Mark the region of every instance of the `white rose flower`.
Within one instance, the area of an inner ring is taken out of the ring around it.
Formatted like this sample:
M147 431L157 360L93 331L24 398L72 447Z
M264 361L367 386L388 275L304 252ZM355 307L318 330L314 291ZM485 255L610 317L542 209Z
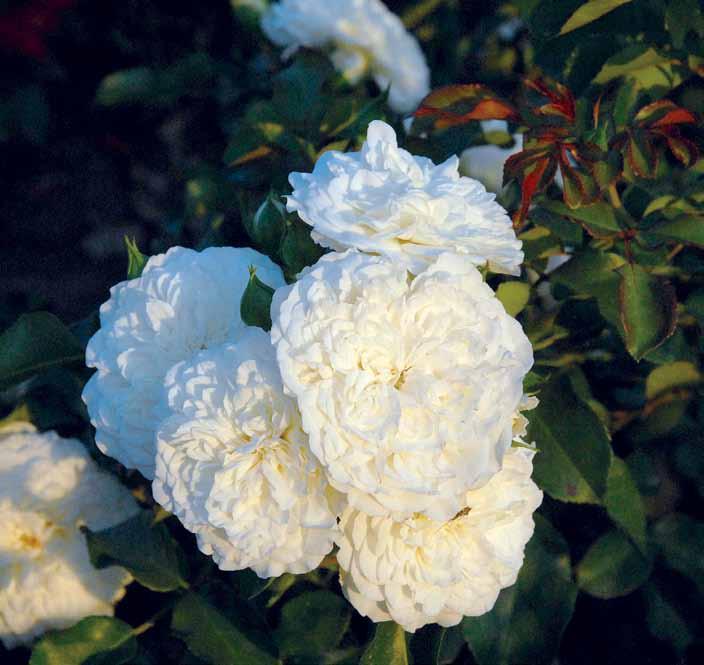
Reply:
M347 494L352 505L373 515L389 513L398 520L417 512L444 521L461 509L466 489L482 483L499 470L504 453L512 443L512 417L522 400L522 379L532 365L532 349L518 322L509 315L466 257L446 253L412 281L403 267L387 259L350 251L344 254L327 254L295 283L274 293L272 334L284 383L297 398L312 451L326 468L332 485Z
M228 344L200 352L191 361L179 363L169 372L165 383L169 415L157 432L158 458L153 486L155 499L180 519L185 527L196 534L201 551L212 556L222 570L237 570L250 567L261 577L278 576L284 572L303 573L314 569L332 548L337 524L338 495L328 484L323 471L308 449L295 400L284 394L275 354L268 335L259 328L245 329Z
M164 376L175 363L190 358L199 350L223 343L244 326L240 316L240 301L249 279L248 266L254 266L260 279L275 289L285 283L281 270L265 256L249 248L209 248L201 252L175 246L165 254L150 257L141 276L112 286L110 299L100 307L101 327L87 345L86 364L98 370L86 384L83 396L96 432L96 442L101 451L130 468L136 468L149 479L153 478L155 459L154 433L160 419L156 409L161 393Z
M78 527L85 525L95 530L107 528L126 519L137 511L137 507L129 492L111 476L100 471L81 443L73 439L63 439L53 432L38 433L30 424L4 428L0 434L0 641L9 649L29 642L47 630L67 628L88 615L113 615L113 606L124 594L124 587L132 580L127 571L116 566L97 571L91 564L85 538Z
M430 90L430 72L419 43L406 29L399 17L394 14L379 0L283 0L273 4L263 16L261 25L264 32L276 44L286 48L289 53L300 47L317 48L329 46L333 48L332 59L334 66L352 83L356 83L369 69L379 87L383 90L390 86L389 101L391 108L400 113L413 111Z
M456 155L439 165L424 157L414 156L397 146L396 134L391 127L379 120L369 124L367 139L360 152L344 153L329 150L317 161L312 174L293 173L288 177L294 191L287 201L287 210L297 212L301 219L313 228L311 236L318 244L339 251L351 248L388 257L417 274L443 252L450 251L464 255L467 261L478 266L486 264L495 272L519 275L523 254L507 213L477 180L459 176Z
M531 480L533 450L512 447L505 455L502 469L479 489L467 492L464 508L449 521L437 522L418 514L402 522L395 522L388 517L369 516L352 507L347 508L341 518L338 558L342 590L357 611L376 622L394 620L410 633L431 622L450 627L460 622L463 616L478 616L492 609L500 590L514 584L523 562L524 548L533 534L534 524L532 515L542 501L542 493Z

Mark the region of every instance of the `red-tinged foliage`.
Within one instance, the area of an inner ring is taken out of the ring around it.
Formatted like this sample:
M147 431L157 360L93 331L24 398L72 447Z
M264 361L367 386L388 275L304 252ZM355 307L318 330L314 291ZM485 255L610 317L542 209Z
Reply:
M442 129L463 124L475 120L517 120L518 116L516 109L507 101L498 96L485 86L477 84L462 84L442 87L431 92L421 103L414 115L418 117L426 117L434 119L434 125L436 129Z
M633 173L640 177L647 178L655 177L661 147L666 146L685 167L691 166L698 160L699 152L695 143L682 134L682 126L696 124L698 119L696 114L675 104L669 100L659 100L640 109L634 118L635 125L612 139L612 146L622 151Z
M529 89L539 93L542 97L546 97L550 103L535 106L531 109L532 113L538 116L557 116L562 118L569 123L574 123L576 112L576 106L574 97L570 90L565 86L555 81L549 81L543 78L524 81L524 85Z
M30 2L11 10L0 16L0 48L13 53L18 53L36 59L43 59L47 53L45 37L57 28L64 12L76 4L77 0L31 0Z
M526 217L533 197L535 193L545 188L554 177L557 163L545 148L531 148L509 157L505 164L504 179L518 178L521 182L521 204L513 219L516 229L520 226Z
M697 122L696 116L693 112L678 106L669 100L659 100L644 107L636 114L635 119L640 126L647 126L651 128L663 128L669 126L681 124L693 124Z

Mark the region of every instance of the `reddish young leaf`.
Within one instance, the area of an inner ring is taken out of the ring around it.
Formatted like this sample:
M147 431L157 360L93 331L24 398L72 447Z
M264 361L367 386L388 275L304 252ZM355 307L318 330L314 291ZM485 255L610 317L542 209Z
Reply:
M553 116L558 116L562 117L570 123L574 122L576 111L575 99L570 90L563 85L557 82L549 82L545 79L534 79L532 80L525 80L524 84L529 88L548 98L551 103L536 107L532 110L536 115Z
M691 141L679 135L666 135L666 140L669 148L672 153L684 166L688 168L694 165L698 160L699 156L699 152L696 145Z
M532 199L536 192L540 191L554 177L556 166L555 160L549 157L544 157L533 165L528 173L524 175L521 185L521 203L518 211L514 216L514 227L520 226L525 219L527 215Z
M551 156L551 150L544 146L527 148L511 156L505 161L504 168L504 185L510 178L515 178L522 180L526 172L531 165L546 158Z
M641 126L651 128L662 128L673 125L682 124L693 124L697 122L696 116L693 112L678 106L669 100L659 100L645 106L636 114L635 119Z
M418 117L427 117L434 118L436 128L444 128L464 124L474 120L507 119L518 119L518 115L514 107L507 101L499 97L486 87L478 84L462 84L442 87L431 92L421 103L414 115Z

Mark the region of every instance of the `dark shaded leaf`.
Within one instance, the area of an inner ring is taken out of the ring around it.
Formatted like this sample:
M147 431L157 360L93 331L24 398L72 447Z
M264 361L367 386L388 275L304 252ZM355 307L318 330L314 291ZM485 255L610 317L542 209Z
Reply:
M573 209L559 201L549 200L541 201L541 206L554 213L559 214L574 219L583 224L586 229L595 236L606 235L617 233L622 230L618 222L612 206L603 202L599 202Z
M591 546L577 566L577 582L580 589L596 597L606 599L627 595L643 584L649 578L652 567L652 561L638 550L624 534L619 531L613 530L604 534Z
M195 656L212 665L236 664L241 665L275 665L281 662L268 652L264 651L239 630L224 616L203 598L195 593L188 593L175 605L172 616L172 629L186 644L188 648Z
M0 335L0 390L25 380L38 373L63 365L84 361L84 349L77 339L58 318L47 312L35 312L20 316L18 320Z
M304 268L316 262L325 251L310 238L310 227L297 219L288 223L280 250L281 258L286 268L287 275L295 276Z
M670 284L661 278L653 275L637 264L623 266L619 271L621 278L619 289L619 303L621 320L623 327L627 349L636 360L640 360L645 354L659 346L674 333L677 322L676 302L674 290Z
M629 139L626 147L625 156L632 172L639 177L644 178L654 178L658 167L658 155L654 147L648 134L644 131L636 129L629 132Z
M129 625L115 618L95 616L86 618L66 630L49 632L37 643L32 652L30 665L120 665L131 661L137 654L137 642Z
M686 243L700 247L704 247L704 218L700 215L694 215L684 214L678 216L671 220L664 221L647 230L647 234L663 239Z
M103 568L114 565L120 565L127 569L140 584L154 591L165 592L188 587L186 563L180 548L163 523L154 523L154 516L150 511L142 510L133 517L117 525L101 531L94 531L84 528L91 560L95 568Z
M564 539L541 515L535 514L535 533L526 548L524 563L515 585L502 591L493 610L476 618L466 617L461 624L464 635L476 660L479 665L514 665L518 663L547 663L552 662L558 650L562 634L572 615L577 595L577 588L572 579L569 550Z
M646 520L644 508L640 493L636 484L631 476L628 465L620 457L613 456L607 482L607 491L605 499L605 506L612 521L623 530L643 553L647 552L646 527Z
M671 597L667 590L651 580L643 589L646 606L646 621L653 636L660 640L666 640L672 644L679 653L683 652L695 639L694 633L690 627L689 617L685 614L677 601L679 599Z
M669 567L690 579L698 588L700 593L704 593L704 558L702 554L704 550L704 522L695 520L683 514L671 514L659 520L653 527L652 535L659 552Z
M534 460L534 479L539 486L554 498L563 501L581 503L599 503L603 501L607 488L607 478L611 461L611 450L608 435L603 425L593 411L576 396L568 378L563 376L548 383L540 390L540 405L529 414L528 440L535 442L539 451ZM563 416L569 412L569 419Z
M241 318L246 325L259 327L268 332L271 328L272 324L270 308L274 293L274 289L263 282L256 276L256 269L250 266L250 278L241 300L240 309Z
M329 651L338 645L347 629L350 619L350 606L344 598L327 590L318 590L299 595L284 605L279 626L276 632L276 639L282 656L310 657L312 659Z

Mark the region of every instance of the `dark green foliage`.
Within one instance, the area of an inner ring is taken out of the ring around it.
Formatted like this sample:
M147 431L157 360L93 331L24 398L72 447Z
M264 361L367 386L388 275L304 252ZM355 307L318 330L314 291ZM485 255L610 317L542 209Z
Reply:
M409 637L394 623L373 624L356 613L340 593L333 556L311 574L260 580L251 571L219 572L175 518L153 510L148 481L111 465L147 508L125 524L85 535L96 566L123 565L136 577L112 618L93 617L42 638L33 648L31 665L273 664L462 665L700 662L704 642L704 521L704 419L702 373L704 312L704 146L704 11L698 0L527 0L482 4L450 0L389 0L386 4L414 26L433 71L433 86L479 83L485 92L443 108L449 114L475 110L484 97L500 101L510 126L488 139L505 144L514 131L527 129L526 152L508 165L501 200L515 217L527 261L519 277L488 276L507 310L519 319L534 346L535 364L523 387L541 400L529 417L528 440L537 444L534 478L546 495L516 584L502 591L493 610L452 628L426 627ZM428 117L416 119L409 134L387 104L388 92L367 81L353 86L340 78L325 53L303 49L284 60L261 33L255 9L239 1L215 0L172 8L151 0L143 3L113 3L97 12L84 2L69 11L50 39L45 60L8 52L0 108L0 146L4 150L3 281L0 297L0 424L29 419L39 427L79 437L96 453L79 393L88 375L83 354L110 284L140 275L147 258L178 244L200 249L213 245L252 245L281 265L289 281L323 254L304 222L286 211L290 171L310 171L325 150L358 150L371 119L385 119L396 127L402 147L440 162L485 138L477 120L444 129ZM241 306L244 322L269 330L272 290L252 275ZM26 665L29 651L0 649L0 663ZM561 253L572 257L553 272L547 262ZM520 17L513 35L504 25Z
M46 634L33 649L30 665L121 665L132 661L137 652L137 643L132 628L122 621L108 617L88 617L67 630Z
M155 516L149 511L140 511L137 515L117 525L101 531L92 531L86 528L85 533L92 563L98 568L119 565L127 569L140 584L154 591L165 592L187 587L186 579L187 575L186 566L182 553L163 522L155 522Z

